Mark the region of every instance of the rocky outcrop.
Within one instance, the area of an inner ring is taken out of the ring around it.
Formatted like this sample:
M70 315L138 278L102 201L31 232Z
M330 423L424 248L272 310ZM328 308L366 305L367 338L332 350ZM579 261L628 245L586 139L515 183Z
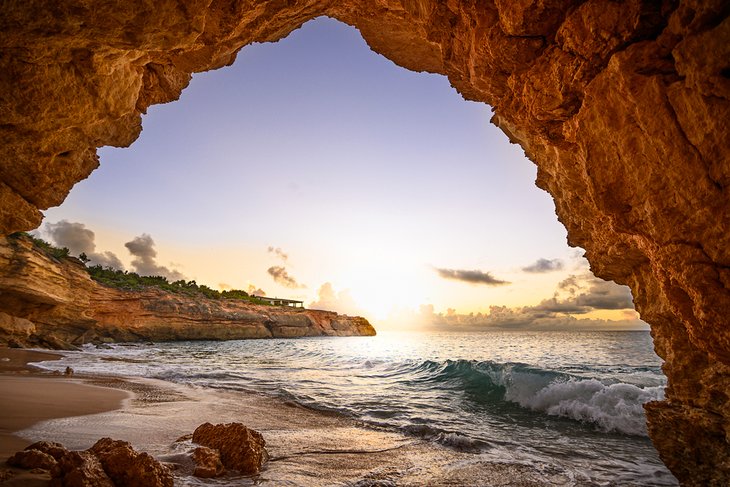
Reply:
M175 100L194 73L231 64L242 45L280 39L312 17L329 15L357 27L373 49L409 69L443 73L466 99L488 102L494 109L493 121L538 164L538 185L553 195L558 216L567 228L570 245L583 247L596 275L631 286L641 317L651 324L658 354L664 358L669 384L666 401L648 407L649 428L663 459L685 484L728 483L730 464L724 460L730 444L730 368L730 176L730 8L726 0L487 0L478 2L462 0L309 0L240 2L232 0L164 0L152 3L143 0L51 1L36 0L5 6L0 23L0 116L0 231L31 229L40 223L39 209L59 204L73 185L98 166L95 148L105 145L127 146L140 134L140 116L150 105ZM672 435L660 434L667 423L675 427ZM14 322L15 329L29 326L24 322Z
M37 469L50 470L58 464L54 458L54 457L37 449L32 448L17 452L7 459L6 463L11 466L24 469Z
M254 474L259 473L263 465L269 457L265 447L265 440L259 432L248 428L240 423L215 424L205 423L196 428L192 437L193 443L218 451L223 465L226 469L236 470L243 474Z
M52 477L49 487L117 487L105 472L98 458L89 451L70 451L60 459L52 471Z
M135 487L139 486L154 487L173 487L173 477L168 469L146 452L136 452L128 442L106 438L102 438L87 451L97 458L108 476L116 486L124 486Z
M102 438L86 451L70 451L58 443L39 441L12 455L6 462L9 466L21 469L51 471L51 487L171 487L175 482L170 468L186 468L179 464L163 464L147 453L135 451L129 442L108 438ZM269 457L262 434L239 423L216 424L203 423L193 433L180 438L178 442L191 440L199 445L191 451L192 475L202 478L212 478L224 475L227 469L246 475L259 474Z
M66 349L86 343L135 341L216 340L281 337L375 335L375 330L364 318L339 315L333 312L257 305L240 300L193 298L152 288L140 291L127 291L106 287L92 280L81 262L73 258L55 259L36 247L27 238L0 238L0 344Z
M6 462L10 465L18 468L50 470L51 475L50 487L173 487L173 477L169 470L147 453L135 451L128 442L103 438L86 451L69 451L61 444L42 441L35 443L16 453Z

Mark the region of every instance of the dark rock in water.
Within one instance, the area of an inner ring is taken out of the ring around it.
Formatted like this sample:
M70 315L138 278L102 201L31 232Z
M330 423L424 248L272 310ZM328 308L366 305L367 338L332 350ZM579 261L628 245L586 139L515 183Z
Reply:
M51 470L57 463L55 459L50 455L41 451L33 449L27 449L16 453L8 459L6 463L11 466L26 469L36 469Z
M214 424L206 423L199 426L193 434L192 441L197 444L218 450L223 464L227 469L233 469L245 474L254 474L259 472L264 464L268 459L268 454L265 448L265 442L262 435L258 432L248 428L240 423Z
M61 458L52 471L52 479L50 483L50 487L116 487L103 468L100 461L94 454L89 451L71 451Z
M173 477L169 470L148 454L144 452L136 452L128 442L104 437L87 451L96 455L106 473L116 486L143 487L173 487Z
M226 471L221 461L220 455L218 451L207 447L202 446L195 449L192 455L193 460L195 463L194 476L202 478L213 478L221 475Z

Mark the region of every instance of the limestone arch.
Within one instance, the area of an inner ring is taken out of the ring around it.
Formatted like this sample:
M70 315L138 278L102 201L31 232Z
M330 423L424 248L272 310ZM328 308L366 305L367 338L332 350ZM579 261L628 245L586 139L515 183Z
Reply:
M664 461L685 484L724 483L730 476L730 338L730 160L730 26L728 2L721 0L612 1L594 0L344 0L275 0L248 2L233 0L103 0L98 2L38 0L4 6L0 21L0 115L0 228L6 233L34 228L40 223L40 210L60 204L72 186L97 167L96 148L104 145L127 146L139 135L141 115L150 105L176 100L192 74L230 64L240 48L252 42L276 41L315 16L328 15L356 27L372 48L407 69L445 74L464 98L489 103L496 111L492 121L538 165L538 185L553 195L559 220L567 227L570 244L584 247L595 275L631 286L641 318L651 324L657 352L666 361L667 401L648 405L649 431Z

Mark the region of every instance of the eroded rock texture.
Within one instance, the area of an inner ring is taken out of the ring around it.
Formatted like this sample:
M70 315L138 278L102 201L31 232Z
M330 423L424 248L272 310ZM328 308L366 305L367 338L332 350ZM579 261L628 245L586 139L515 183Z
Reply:
M728 330L730 274L730 147L730 20L727 0L342 0L275 0L248 2L233 0L33 0L5 3L0 18L0 228L6 232L33 228L40 223L40 210L60 203L74 183L86 177L98 164L94 149L104 145L127 146L140 132L140 115L152 104L176 100L193 73L229 65L241 47L254 41L276 41L311 18L327 14L357 27L373 49L409 69L444 73L465 98L487 102L494 107L494 121L539 167L537 184L551 193L572 245L584 247L596 275L631 286L642 318L651 324L658 354L666 360L665 371L670 381L666 401L648 407L650 432L664 460L685 485L725 484L730 476L730 334Z
M50 470L51 476L50 487L173 487L173 477L170 470L147 453L135 451L128 442L103 437L89 449L84 451L69 451L62 444L43 441L37 442L18 452L8 459L7 463L18 468Z
M126 291L104 286L91 279L83 264L76 259L55 259L36 247L26 238L0 237L0 345L67 349L87 343L143 341L214 340L281 337L374 335L375 331L368 321L360 317L350 317L327 311L257 305L245 301L224 299L216 300L175 294L152 288L135 291Z
M260 472L264 464L268 460L269 456L265 446L266 442L260 433L240 423L213 424L205 423L197 427L192 436L192 442L203 446L218 452L220 461L225 468L239 471L243 474L255 474ZM195 455L202 456L197 449Z

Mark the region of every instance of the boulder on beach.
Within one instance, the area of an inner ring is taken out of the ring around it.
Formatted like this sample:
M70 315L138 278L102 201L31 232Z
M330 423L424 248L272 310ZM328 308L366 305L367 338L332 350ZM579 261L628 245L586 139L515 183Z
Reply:
M239 423L216 424L204 423L197 428L193 434L192 442L218 451L222 462L226 469L237 470L243 474L254 474L259 473L264 463L268 460L268 454L265 448L265 443L262 434Z
M10 466L25 469L37 469L50 470L55 466L57 462L52 456L35 449L28 450L24 450L16 453L5 462Z
M71 451L61 458L51 472L52 476L50 487L116 487L114 482L108 476L99 460L94 454L88 451Z
M63 456L69 453L61 444L52 442L40 441L30 445L23 450L12 455L6 462L9 466L28 470L35 469L51 470Z
M128 442L103 438L88 450L82 451L70 451L58 443L42 441L32 444L24 450L13 455L8 461L9 465L25 469L37 469L50 470L51 476L50 487L173 487L173 477L169 470L147 453L135 451Z
M104 470L114 483L118 486L173 487L173 477L169 470L147 453L135 451L129 442L107 438L102 438L88 450L98 458Z
M25 448L25 450L37 450L53 457L57 461L61 459L65 455L69 452L62 444L54 442L42 441L34 443Z

